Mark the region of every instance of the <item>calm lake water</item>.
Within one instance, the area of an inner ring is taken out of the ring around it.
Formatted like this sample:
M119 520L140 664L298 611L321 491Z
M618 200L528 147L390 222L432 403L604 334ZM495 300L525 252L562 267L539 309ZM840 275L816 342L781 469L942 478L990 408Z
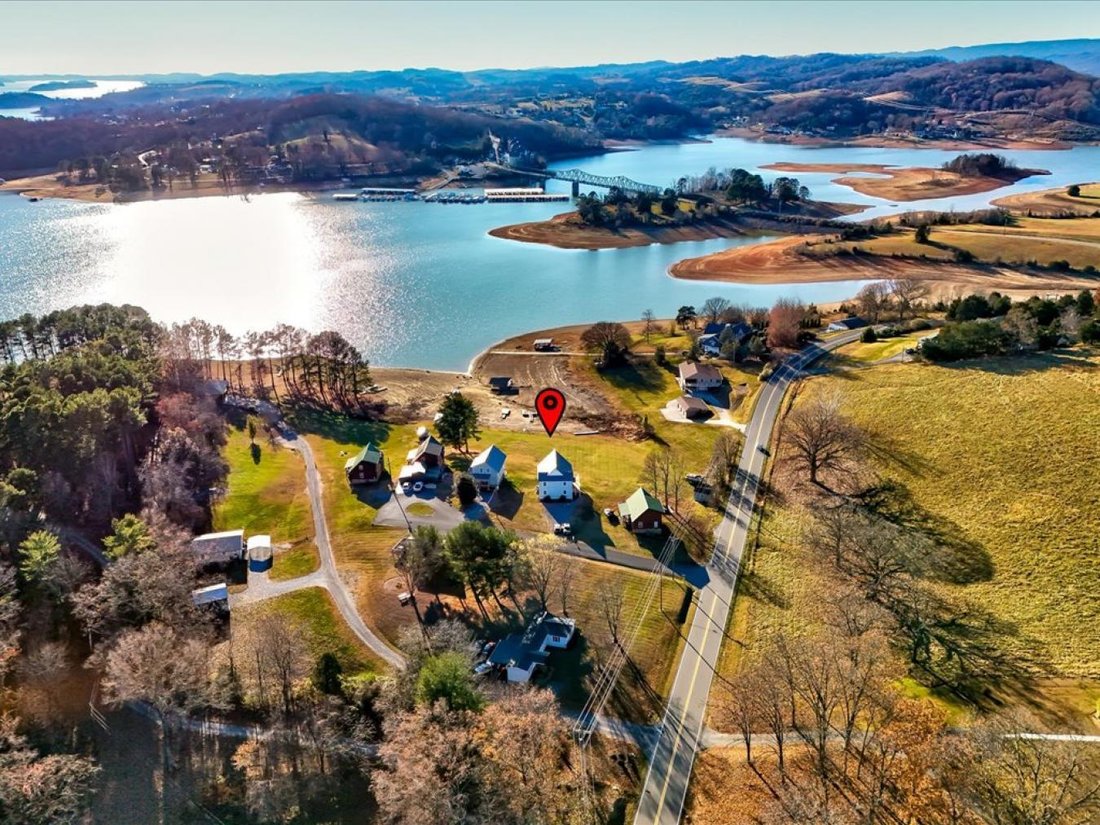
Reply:
M97 79L95 87L62 89L34 93L50 98L60 100L71 100L97 98L110 93L128 91L142 87L144 83L140 81ZM29 91L31 87L44 82L55 80L70 80L74 78L37 77L38 78L0 82L0 93ZM28 120L36 120L43 119L37 106L32 108L4 109L0 110L0 117L15 117Z
M126 302L144 306L156 319L169 322L200 316L238 333L286 322L312 329L340 329L374 364L460 370L482 349L517 332L571 323L637 318L646 308L667 317L680 305L720 294L734 301L764 305L783 295L821 302L849 297L859 289L859 282L756 287L676 281L666 274L672 262L762 240L728 239L601 251L561 250L488 237L488 229L509 223L541 219L563 211L565 204L438 205L415 203L335 203L329 195L268 194L245 199L235 196L117 205L44 200L35 204L13 195L0 196L0 318L88 302ZM776 161L938 164L958 153L933 150L809 149L722 139L710 143L658 146L561 163L600 174L620 174L661 185L712 166L754 168ZM1068 151L1006 153L1023 166L1049 168L1055 175L1030 178L995 193L905 206L970 209L1006 193L1096 179L1100 148L1084 147ZM828 182L828 175L799 175L818 198L873 204L867 215L894 213L898 208Z

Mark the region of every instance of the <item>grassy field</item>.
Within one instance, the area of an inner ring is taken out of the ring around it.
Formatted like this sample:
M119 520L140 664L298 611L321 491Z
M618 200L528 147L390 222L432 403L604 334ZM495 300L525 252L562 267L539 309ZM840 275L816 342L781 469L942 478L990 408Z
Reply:
M930 260L954 261L956 248L970 252L978 262L1023 264L1034 260L1043 266L1059 260L1067 260L1072 267L1080 269L1090 265L1100 268L1100 218L1051 219L1020 217L1014 226L1000 227L981 225L933 226L929 244L918 244L909 229L863 241L813 245L811 254L832 254L841 249L858 247L863 251L878 255L924 256Z
M872 343L857 342L843 346L836 351L838 355L860 362L869 363L893 357L916 345L920 340L934 333L929 329L900 336L879 340Z
M234 612L234 623L247 622L261 616L276 613L299 628L304 633L311 655L315 659L327 651L336 655L346 674L383 673L388 666L364 646L346 625L333 603L330 595L324 589L314 587L279 596L258 604L240 608Z
M875 466L881 475L902 484L916 508L968 551L958 562L976 572L964 581L929 583L943 595L988 616L998 629L997 647L1033 664L1039 694L1083 714L1094 709L1100 666L1100 470L1100 352L1077 350L1071 352L971 362L951 367L906 364L847 371L809 382L800 400L840 391L845 411L871 431L879 445ZM748 645L778 628L797 633L816 622L824 585L799 551L806 514L795 507L771 506L761 522L760 539L741 584L731 632ZM740 645L729 645L722 665L727 673L737 670Z
M313 525L305 483L304 467L301 459L294 451L284 448L274 448L264 439L259 439L253 448L244 429L232 428L224 454L230 468L226 493L214 509L214 530L244 529L247 535L267 533L271 535L273 543L285 547L276 551L274 565L270 574L273 579L289 579L314 571L319 565L318 552L313 542Z

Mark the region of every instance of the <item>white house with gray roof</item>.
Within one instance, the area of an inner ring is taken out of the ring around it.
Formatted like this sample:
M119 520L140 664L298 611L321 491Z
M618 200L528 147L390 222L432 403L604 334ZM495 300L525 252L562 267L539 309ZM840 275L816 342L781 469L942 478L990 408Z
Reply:
M481 489L496 489L501 484L505 477L506 454L495 445L491 445L473 459L469 467L469 472Z
M574 500L576 493L576 481L572 465L557 450L553 450L537 464L537 496L539 500Z

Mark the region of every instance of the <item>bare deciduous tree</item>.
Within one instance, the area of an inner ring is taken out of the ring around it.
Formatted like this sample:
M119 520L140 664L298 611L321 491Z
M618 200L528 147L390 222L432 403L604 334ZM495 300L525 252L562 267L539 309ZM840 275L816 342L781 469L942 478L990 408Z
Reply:
M891 296L896 305L899 315L903 320L914 315L917 307L929 294L929 290L925 282L915 278L900 278L889 281L887 285Z
M786 436L792 446L792 457L796 466L806 472L812 484L824 486L820 478L822 473L840 474L850 472L863 450L867 438L862 430L841 413L839 401L835 396L800 403L789 416Z

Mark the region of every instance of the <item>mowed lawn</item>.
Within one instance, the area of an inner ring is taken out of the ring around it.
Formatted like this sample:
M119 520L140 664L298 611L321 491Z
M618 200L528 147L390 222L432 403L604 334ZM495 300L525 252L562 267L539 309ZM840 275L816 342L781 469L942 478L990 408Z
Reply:
M272 447L265 438L258 437L255 446L251 445L246 430L232 427L224 454L230 468L225 496L214 507L214 530L244 529L247 536L258 534L270 534L275 545L283 545L283 549L277 549L270 576L275 579L288 579L309 573L319 566L319 555L313 540L313 524L306 487L304 465L297 453L285 447Z
M875 469L904 486L916 504L969 547L973 557L962 561L990 573L966 584L935 583L945 595L988 613L1002 627L998 642L1006 651L1043 664L1040 676L1100 678L1100 352L1078 349L1059 353L971 362L953 366L888 365L810 380L797 403L828 393L840 393L844 410L872 433L880 447ZM804 515L795 510L770 507L761 525L761 538L741 587L733 627L734 636L750 643L779 627L796 632L811 623L825 591L798 554ZM738 649L730 645L723 669L736 670Z
M324 653L334 653L347 676L386 672L388 665L362 644L347 626L327 591L318 587L312 587L275 597L260 603L239 608L234 613L234 623L263 622L273 615L291 623L301 631L305 639L311 658L315 661Z
M934 331L924 330L895 337L882 339L871 343L864 343L859 341L843 346L837 350L837 354L864 363L869 363L893 357L902 353L907 349L916 346L923 338L935 335Z

